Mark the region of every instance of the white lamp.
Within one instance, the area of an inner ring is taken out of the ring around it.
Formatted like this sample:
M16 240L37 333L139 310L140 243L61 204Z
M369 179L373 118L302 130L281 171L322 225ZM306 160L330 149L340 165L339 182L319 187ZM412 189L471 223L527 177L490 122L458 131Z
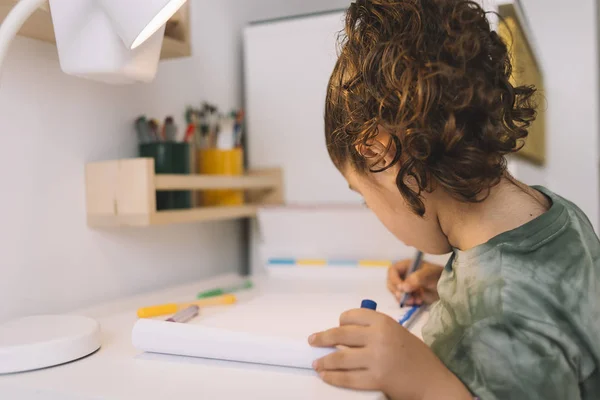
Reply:
M165 24L177 10L179 10L186 0L154 0L150 1L146 0L126 0L127 6L124 6L124 0L98 0L102 7L110 16L117 32L125 44L129 49L135 49L142 44ZM63 3L67 2L70 6L73 0L62 0Z
M49 0L61 68L65 73L109 83L147 82L154 78L158 65L166 23L187 0ZM0 374L20 372L63 364L89 355L99 349L101 345L99 324L91 318L69 315L47 315L26 317L0 325ZM46 0L21 0L10 12L0 26L0 71L10 43L25 22Z
M49 0L61 69L68 74L114 84L119 84L151 81L156 75L164 35L165 25L169 18L179 10L187 0ZM0 66L11 42L28 17L47 0L21 0L10 12L0 27Z

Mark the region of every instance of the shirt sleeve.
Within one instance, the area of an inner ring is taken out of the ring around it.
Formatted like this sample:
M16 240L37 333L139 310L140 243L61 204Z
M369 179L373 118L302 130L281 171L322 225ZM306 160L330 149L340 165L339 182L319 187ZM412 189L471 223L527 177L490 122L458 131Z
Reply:
M531 400L576 400L581 399L577 369L577 349L570 338L552 325L519 317L518 315L508 315L501 320L495 319L481 321L466 332L453 351L451 368L469 389L475 397L484 400L526 399Z

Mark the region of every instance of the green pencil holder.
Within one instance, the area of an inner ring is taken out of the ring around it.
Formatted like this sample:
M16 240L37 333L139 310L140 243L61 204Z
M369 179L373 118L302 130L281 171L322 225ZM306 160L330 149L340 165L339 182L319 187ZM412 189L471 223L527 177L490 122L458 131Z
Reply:
M139 153L140 157L149 158L154 158L155 170L155 174L190 174L190 148L188 143L168 142L145 143L139 146ZM192 197L190 191L156 191L156 204L157 210L161 210L184 209L192 207Z

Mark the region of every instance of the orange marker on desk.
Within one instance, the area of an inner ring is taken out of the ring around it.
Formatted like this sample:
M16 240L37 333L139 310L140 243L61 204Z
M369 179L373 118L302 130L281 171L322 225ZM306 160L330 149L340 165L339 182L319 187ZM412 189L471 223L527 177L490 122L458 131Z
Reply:
M137 314L139 318L148 318L161 316L176 313L181 310L193 305L200 307L210 306L227 305L235 303L237 300L235 296L227 293L226 295L199 300L192 302L179 304L173 303L145 307L138 309Z

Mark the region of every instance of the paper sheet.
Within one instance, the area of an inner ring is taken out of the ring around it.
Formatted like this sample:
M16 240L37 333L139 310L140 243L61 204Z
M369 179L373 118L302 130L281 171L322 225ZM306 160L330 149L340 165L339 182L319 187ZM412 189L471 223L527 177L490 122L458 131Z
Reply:
M307 341L310 334L339 325L339 317L342 312L357 306L357 293L265 293L215 313L207 309L203 310L199 317L187 324L181 324L156 320L140 320L135 324L132 334L133 345L138 349L147 352L187 356L279 366L310 369L313 361L335 350L333 349L312 348ZM379 311L398 319L405 313L386 293L379 302ZM419 336L424 314L411 327L410 331Z
M133 331L133 343L136 348L149 352L191 356L214 359L309 369L313 361L330 353L333 349L314 348L308 345L307 341L260 335L243 332L236 332L227 330L196 325L180 324L154 320L139 320L136 324Z

